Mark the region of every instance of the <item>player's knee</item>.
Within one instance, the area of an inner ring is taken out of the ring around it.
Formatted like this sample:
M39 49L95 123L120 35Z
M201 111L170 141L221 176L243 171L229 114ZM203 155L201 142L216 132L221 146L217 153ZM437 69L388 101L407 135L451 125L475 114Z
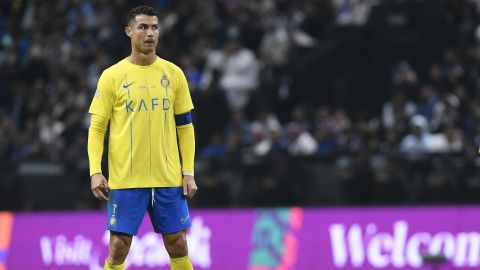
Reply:
M164 240L165 246L171 258L178 258L183 257L188 255L188 250L186 238L184 233L179 232L174 234L164 235Z
M120 264L124 262L128 253L129 249L129 244L127 239L124 239L120 237L113 237L110 239L109 248L109 262L115 264Z

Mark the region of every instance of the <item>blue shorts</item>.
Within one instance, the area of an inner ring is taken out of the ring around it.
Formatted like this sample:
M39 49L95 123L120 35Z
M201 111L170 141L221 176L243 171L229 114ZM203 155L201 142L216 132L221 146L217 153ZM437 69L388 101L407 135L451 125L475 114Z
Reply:
M155 232L165 234L172 233L184 230L191 226L191 222L186 198L183 194L183 187L167 187L165 188L144 188L124 189L110 190L109 194L109 200L107 206L107 229L111 231L119 232L131 235L136 235L141 224L146 211L148 210L149 216Z

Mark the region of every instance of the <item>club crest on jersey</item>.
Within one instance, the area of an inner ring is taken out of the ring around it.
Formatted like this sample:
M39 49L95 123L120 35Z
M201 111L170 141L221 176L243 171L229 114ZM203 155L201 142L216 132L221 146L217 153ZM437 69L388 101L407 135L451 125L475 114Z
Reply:
M164 88L168 88L170 85L170 81L165 73L160 81L161 84Z

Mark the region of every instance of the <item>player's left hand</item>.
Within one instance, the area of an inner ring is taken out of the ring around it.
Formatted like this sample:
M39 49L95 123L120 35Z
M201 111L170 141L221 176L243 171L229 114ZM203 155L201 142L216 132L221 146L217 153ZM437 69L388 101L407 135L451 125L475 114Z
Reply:
M191 199L195 194L198 189L195 180L193 176L186 175L184 176L183 177L183 194L187 197Z

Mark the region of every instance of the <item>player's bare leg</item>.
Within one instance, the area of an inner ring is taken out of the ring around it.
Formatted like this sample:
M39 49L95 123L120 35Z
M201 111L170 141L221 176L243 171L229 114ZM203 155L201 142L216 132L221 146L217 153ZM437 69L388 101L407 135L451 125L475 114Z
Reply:
M169 255L171 259L171 270L192 270L193 267L188 256L188 249L186 237L186 231L184 230L179 232L168 234L162 234L163 238L164 244Z
M124 270L124 263L129 251L131 244L132 240L132 236L130 235L110 231L109 250L109 254L106 261L104 269Z

